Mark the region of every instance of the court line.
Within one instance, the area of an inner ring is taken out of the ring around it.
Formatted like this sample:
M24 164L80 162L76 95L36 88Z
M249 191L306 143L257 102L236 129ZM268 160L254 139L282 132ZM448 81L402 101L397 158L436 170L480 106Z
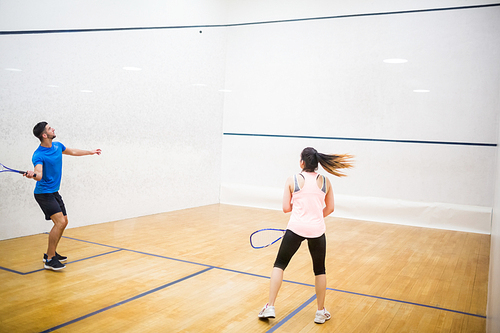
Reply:
M412 305L429 308L432 309L445 311L450 312L477 317L481 318L486 319L486 316L477 314L469 313L461 311L444 308L430 305L428 305L406 301L394 299L384 297L365 294L337 289L331 288L327 288L327 290L330 290L345 293L361 296L373 298L383 300L406 304Z
M219 267L176 258L169 257L145 252L127 249L85 240L75 238L66 236L61 237L96 245L118 249L105 254L117 252L121 250L156 257L206 267L206 269L214 269L231 272L239 274L269 279L270 277L262 275L240 271L227 268ZM486 319L487 316L471 313L450 309L429 305L412 302L401 300L366 294L348 291L332 288L327 288L327 290L335 291L350 294L366 297L378 299L417 306L465 315ZM283 280L283 282L306 286L314 288L314 285L290 280ZM4 270L12 271L9 268ZM86 260L84 259L80 259L79 261ZM92 256L87 259L93 258ZM100 256L98 255L93 257Z
M66 265L78 262L95 258L101 256L110 254L124 250L122 249L118 249L113 251L103 253L96 255L80 259L69 262L66 263ZM14 273L21 275L25 275L32 274L38 272L47 270L44 268L35 270L27 272L22 272L0 266L0 269Z
M400 303L423 307L466 315L477 317L481 318L486 319L486 315L482 315L455 310L417 303L378 296L347 291L333 288L327 288L327 290L335 291L345 293L366 297L378 299ZM157 257L181 262L191 264L207 267L230 272L262 278L270 279L270 277L262 275L240 271L235 270L227 268L219 267L195 262L174 258L133 250L122 248L119 249L123 249L121 250ZM116 247L80 239L63 236L62 237L98 245L103 246ZM287 280L282 281L285 282L305 286L311 287L315 287L314 285L295 281Z
M389 301L393 302L406 304L423 307L450 312L482 318L486 320L486 316L477 314L471 313L450 309L429 305L407 301L389 298L379 296L360 293L327 287L327 290L339 292L361 296L366 297ZM214 268L221 270L247 275L269 279L271 277L251 273L243 272L225 268L215 267ZM283 282L305 286L314 288L315 286L313 284L309 284L290 280L283 280Z
M146 27L132 27L110 28L94 28L53 30L36 30L0 31L0 35L14 35L37 34L68 33L104 32L115 31L128 31L151 30L177 29L198 28L221 28L245 26L282 23L322 20L340 19L362 17L408 14L457 10L475 9L482 8L495 7L500 6L500 3L495 3L491 4L484 4L464 6L434 8L407 10L382 12L349 14L319 17L277 20L250 22L239 23L217 24L196 25L184 26L168 26Z
M379 142L400 143L423 144L449 145L478 146L495 147L498 145L495 143L488 143L466 142L438 141L412 140L383 139L369 138L338 137L309 136L299 135L285 135L263 134L241 133L235 133L227 132L222 135L231 136L263 137L282 138L289 138L312 139L330 140L353 141L360 141Z
M61 237L78 241L92 244L102 246L109 247L117 249L119 249L123 250L123 248L122 247L118 247L110 245L104 244L99 243L86 240L83 240L71 237L65 236L64 235Z
M176 261L184 263L192 264L206 267L213 268L218 268L218 267L210 265L199 263L189 261L181 259L164 256L155 254L147 253L145 252L128 249L124 249L125 251L152 256L165 259Z
M129 298L96 311L90 313L67 322L53 327L43 331L41 333L51 332L53 331L72 324L90 317L92 316L122 305L138 299L168 287L186 280L206 272L214 268L209 267L200 271L184 277L177 280L155 288L148 291Z
M114 248L125 251L152 256L165 259L181 262L185 263L198 265L201 266L213 268L217 268L217 267L210 265L199 263L194 262L181 259L174 258L155 254L148 253L140 251L129 249L113 246L95 242L84 240L66 236L61 236L64 238L92 244L101 246Z
M316 295L313 295L312 297L296 309L292 312L286 316L286 317L276 324L269 330L265 333L271 333L275 331L284 324L290 319L292 318L301 311L308 305L316 299Z
M22 272L21 272L14 270L4 267L0 266L0 269L10 272L22 275L26 275Z

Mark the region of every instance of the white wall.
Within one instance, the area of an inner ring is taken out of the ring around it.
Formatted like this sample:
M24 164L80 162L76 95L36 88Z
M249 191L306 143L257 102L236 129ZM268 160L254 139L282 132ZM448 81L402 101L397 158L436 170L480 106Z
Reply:
M181 29L4 35L0 35L0 152L1 162L14 168L23 169L32 168L31 155L40 142L32 135L32 128L39 121L46 120L56 129L57 139L69 147L87 149L102 148L102 156L64 157L63 180L61 189L67 208L71 227L103 222L209 204L218 203L221 162L223 93L219 91L224 85L226 33L224 29L185 28ZM111 26L130 26L143 23L134 16L132 2L128 3L129 15L124 17L123 8L113 15L112 9L123 2L108 2L104 5L94 2L40 1L1 1L0 6L0 31L12 31L18 29L67 29L83 27L102 27L99 23L109 20ZM51 223L45 221L32 193L35 183L15 174L2 174L0 193L0 239L50 231ZM201 24L219 20L218 1L205 2L211 9L186 3L187 8L175 1L163 1L161 7L144 14L146 18L154 14L154 24L175 25L180 21ZM124 66L138 67L141 71L125 71ZM102 11L97 17L89 14ZM153 9L160 3L152 2Z
M232 27L228 29L228 52L226 68L226 88L230 90L225 99L221 202L252 205L280 209L282 187L288 175L299 171L298 164L299 153L305 146L312 146L323 152L350 153L356 155L356 166L345 179L332 179L336 195L338 216L485 233L489 233L494 190L495 146L443 144L448 142L497 144L497 127L500 45L496 42L500 36L500 7L483 8L282 22ZM227 133L424 141L438 142L442 144L315 139L280 137L236 136ZM382 61L388 58L406 58L409 62L402 64L387 64ZM332 7L332 15L326 10L322 16L338 15ZM414 93L418 89L429 89L430 93Z
M134 0L74 0L70 1L60 0L0 0L0 31L52 30L69 29L123 28L129 28L187 26L213 24L220 24L226 21L226 4L220 0L185 0L181 1L165 0L143 0L139 2Z
M194 26L296 19L474 5L498 2L461 0L305 1L242 0L132 1L0 0L0 31L193 26L173 29L20 35L0 35L0 161L15 168L30 168L30 157L38 143L30 131L38 120L48 120L57 130L58 138L70 147L104 149L101 157L64 158L63 191L72 227L218 202L221 182L221 202L279 208L284 178L298 170L298 154L303 147L311 145L325 152L350 152L356 155L356 167L346 179L332 179L336 190L337 214L396 222L490 233L489 218L493 206L487 331L500 331L499 266L499 211L500 173L497 147L261 137L220 135L227 132L406 140L421 140L498 143L497 118L499 107L499 7L391 15L358 17L227 27L198 27ZM47 231L51 223L45 223L32 196L33 184L18 175L2 174L0 190L0 239ZM387 57L405 57L409 63L391 66L380 62ZM141 72L126 72L123 66L141 67ZM412 89L431 89L429 94L414 94ZM5 71L12 67L23 71Z
M206 25L387 12L478 4L467 1L403 1L361 2L294 1L284 8L279 1L256 1L250 7L243 1L190 1L186 2L144 1L139 7L136 2L56 1L0 1L0 25L1 31L146 27L177 27L173 29L18 35L0 36L2 68L19 68L23 71L1 71L2 112L5 116L2 152L6 163L23 169L37 141L28 134L34 122L45 119L58 129L59 138L70 147L100 146L106 153L98 158L66 159L66 169L75 174L83 164L79 177L65 176L63 189L73 194L66 199L73 211L73 226L185 207L216 202L218 194L223 98L222 88L226 89L223 132L405 140L417 140L496 143L497 74L498 42L498 7L362 16L225 27L194 27ZM304 146L311 145L326 152L350 152L356 155L356 167L346 180L335 181L338 214L350 217L488 233L493 199L494 147L391 142L239 137L225 135L221 202L253 205L267 195L266 207L278 208L283 179L295 170L295 157ZM45 230L46 223L11 224L10 220L33 220L39 211L24 195L33 185L11 176L1 195L24 200L2 200L2 238ZM206 186L195 200L188 194L164 198L164 187L177 183L174 170L198 175ZM391 56L409 58L407 65L389 65L380 61ZM169 168L152 181L136 171ZM272 169L255 167L256 159L280 160ZM199 155L211 161L202 173L198 172ZM142 67L140 72L123 72L122 66ZM105 201L89 198L88 193L111 198ZM261 145L274 148L263 153L254 149ZM415 94L412 89L431 89L428 94ZM98 168L101 177L91 181L96 172L89 167ZM247 195L249 186L257 190L258 195ZM123 193L128 191L139 194L135 197ZM81 186L82 174L88 184Z
M498 3L497 0L397 0L380 0L376 1L368 0L345 1L341 0L316 0L312 1L302 0L286 0L286 2L279 0L252 0L251 5L245 0L228 0L224 3L227 11L227 23L233 23L260 22L269 21L325 17L339 15L345 15L366 14L433 9L492 4Z
M500 332L500 286L498 282L500 279L500 154L497 148L497 164L496 171L495 196L491 232L491 238L490 257L489 276L488 299L487 310L487 332L490 333ZM499 133L499 142L500 140L500 131Z

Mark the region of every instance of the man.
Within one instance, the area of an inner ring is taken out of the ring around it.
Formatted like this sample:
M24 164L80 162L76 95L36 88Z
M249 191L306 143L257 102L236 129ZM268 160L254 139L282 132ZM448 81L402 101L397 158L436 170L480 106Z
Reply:
M47 122L40 122L33 128L33 134L40 139L41 144L34 153L32 159L34 167L34 171L27 171L25 175L26 177L37 181L34 193L35 198L45 215L45 220L51 220L54 224L49 234L47 253L44 256L44 268L57 271L66 267L60 262L67 260L67 257L59 255L56 251L57 246L62 235L68 223L66 211L62 198L58 193L60 186L62 175L62 154L76 156L102 154L100 149L90 151L70 148L66 148L61 142L52 142L56 137L54 128L50 127Z

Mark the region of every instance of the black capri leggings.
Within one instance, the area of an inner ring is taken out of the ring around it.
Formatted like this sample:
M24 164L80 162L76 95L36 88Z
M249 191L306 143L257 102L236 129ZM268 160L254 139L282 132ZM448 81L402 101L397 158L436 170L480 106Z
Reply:
M319 275L326 274L325 264L326 250L326 239L325 234L317 238L306 238L296 234L290 230L286 230L285 234L282 240L274 266L283 270L287 267L292 257L297 252L303 240L307 239L309 251L313 262L313 268L315 276Z

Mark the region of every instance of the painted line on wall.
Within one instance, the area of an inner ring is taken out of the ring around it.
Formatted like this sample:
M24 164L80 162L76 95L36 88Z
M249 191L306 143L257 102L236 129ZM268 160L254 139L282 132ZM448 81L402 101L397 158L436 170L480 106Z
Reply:
M16 35L39 34L68 33L104 32L115 31L157 30L170 29L208 28L220 28L244 26L282 23L299 22L304 21L325 20L351 18L391 15L412 14L417 13L434 12L458 10L466 10L483 8L496 7L500 6L500 3L495 3L491 4L485 4L465 6L448 7L410 10L393 11L374 13L363 13L330 16L294 19L276 20L241 23L217 24L199 25L177 26L140 27L105 28L68 29L60 30L31 30L9 31L0 31L0 35Z
M90 317L103 312L146 296L153 293L164 289L181 282L199 275L208 271L213 268L207 268L202 270L169 283L163 285L132 297L101 309L90 313L80 317L59 325L53 327L41 332L41 333L50 332L72 324Z
M385 142L394 143L426 144L445 145L477 146L495 147L498 145L495 143L459 142L443 141L435 141L413 140L380 139L370 138L335 137L315 136L289 135L262 134L242 133L238 133L224 132L223 135L228 136L235 136L258 137L285 138L313 139L328 140L353 141Z

